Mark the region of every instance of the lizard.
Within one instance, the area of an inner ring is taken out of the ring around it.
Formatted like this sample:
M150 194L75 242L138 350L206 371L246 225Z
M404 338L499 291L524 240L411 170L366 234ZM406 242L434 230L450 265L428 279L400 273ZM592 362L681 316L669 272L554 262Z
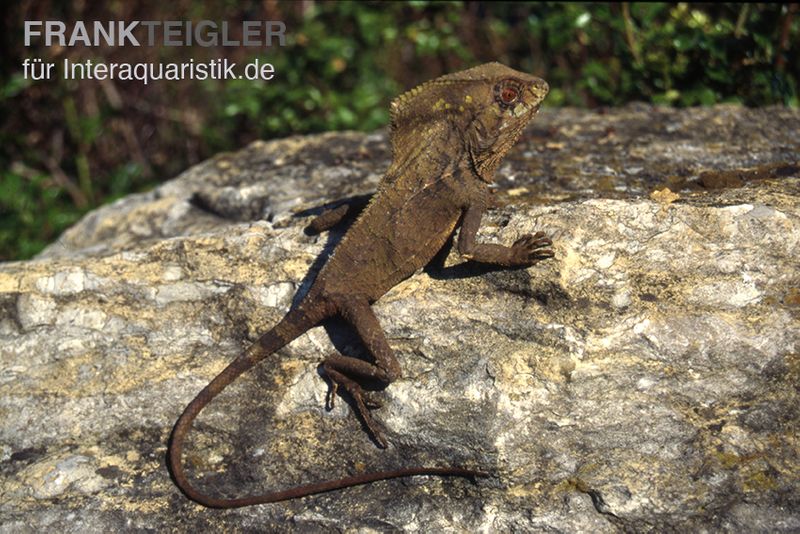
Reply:
M247 497L227 498L204 495L189 482L182 465L183 444L193 422L204 407L236 378L313 327L337 315L353 327L373 361L335 353L325 358L320 367L331 383L326 404L332 406L339 387L343 387L353 400L353 408L378 447L388 447L369 410L377 406L366 397L361 385L367 380L386 386L402 376L401 368L371 307L384 293L429 263L459 230L457 248L463 259L507 267L525 267L554 256L551 240L542 232L522 236L510 246L476 242L482 215L490 204L491 185L499 164L538 110L550 87L544 80L495 62L478 66L431 80L398 96L390 105L391 163L374 194L331 253L304 297L274 326L216 376L187 406L174 425L169 444L168 464L176 485L188 498L211 508L229 508L275 502L390 478L420 475L476 477L488 475L480 471L456 467L416 467L362 474ZM346 204L322 214L308 226L317 232L332 227L349 212Z

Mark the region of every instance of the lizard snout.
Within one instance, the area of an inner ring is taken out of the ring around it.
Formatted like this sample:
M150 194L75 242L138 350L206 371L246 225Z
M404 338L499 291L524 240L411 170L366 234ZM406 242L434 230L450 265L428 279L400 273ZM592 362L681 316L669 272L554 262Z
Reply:
M543 99L548 94L549 90L549 84L544 80L540 78L533 78L529 88L530 92L538 99Z

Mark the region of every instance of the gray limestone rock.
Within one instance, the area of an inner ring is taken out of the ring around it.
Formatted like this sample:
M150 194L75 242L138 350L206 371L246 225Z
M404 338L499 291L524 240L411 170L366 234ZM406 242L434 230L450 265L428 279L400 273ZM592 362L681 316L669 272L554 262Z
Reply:
M521 235L542 229L553 236L556 258L527 269L508 271L461 263L456 252L397 286L374 306L403 367L404 377L379 394L385 405L375 413L391 444L383 451L371 443L344 401L325 411L326 384L317 368L331 350L360 351L354 336L339 322L312 330L230 386L198 419L186 453L188 472L209 493L239 496L349 474L403 466L456 464L488 470L495 476L477 481L423 477L382 482L288 502L227 511L207 510L187 500L173 485L164 464L170 428L188 401L231 360L281 317L307 286L343 230L307 237L302 228L325 202L373 190L390 159L385 134L336 133L256 143L237 153L219 155L147 194L133 195L88 215L34 261L0 264L0 532L216 531L323 532L658 532L671 531L794 532L800 531L800 150L800 111L775 108L757 110L726 106L681 111L637 105L602 113L574 110L544 111L498 173L498 208L485 219L480 239L509 244Z

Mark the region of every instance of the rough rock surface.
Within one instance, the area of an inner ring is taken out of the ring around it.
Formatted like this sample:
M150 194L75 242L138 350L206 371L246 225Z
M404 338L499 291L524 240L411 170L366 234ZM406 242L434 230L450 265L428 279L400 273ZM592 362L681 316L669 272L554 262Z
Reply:
M800 529L800 138L800 111L779 108L752 110L736 107L672 110L637 105L601 113L571 110L543 111L499 173L498 209L485 218L482 239L509 244L522 234L542 229L554 236L556 258L527 270L503 271L462 264L453 251L443 267L432 267L400 284L375 306L406 375L381 393L385 406L376 412L392 445L385 451L375 448L342 401L331 412L323 409L327 387L316 366L333 347L357 351L353 337L340 323L314 329L234 384L199 417L186 455L189 471L203 489L234 496L352 473L399 466L460 464L489 470L497 477L478 481L426 478L387 481L299 500L230 511L207 510L186 500L171 482L165 467L166 443L171 426L188 401L251 341L277 321L312 278L342 230L315 237L303 235L307 216L327 201L372 190L390 158L384 134L336 133L253 144L240 152L220 155L147 194L131 196L87 216L36 260L0 266L0 532L218 531L365 532L567 532L663 531L796 532Z

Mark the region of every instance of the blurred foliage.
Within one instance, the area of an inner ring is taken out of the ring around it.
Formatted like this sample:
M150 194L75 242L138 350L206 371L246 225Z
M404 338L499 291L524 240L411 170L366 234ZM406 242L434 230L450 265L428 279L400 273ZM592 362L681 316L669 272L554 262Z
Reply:
M0 260L31 257L90 208L149 187L222 150L233 150L255 139L338 129L372 130L388 123L388 102L398 93L424 80L494 59L546 78L552 87L546 106L617 106L633 100L687 107L733 101L747 106L798 105L800 26L797 4L711 4L481 3L413 1L401 3L351 2L219 2L214 6L188 0L176 0L167 5L128 2L92 3L79 0L27 0L6 6L0 63L0 187ZM281 20L287 24L287 46L261 49L240 47L103 47L99 48L23 46L23 20L65 20L227 20L234 28L241 20ZM203 61L222 56L241 65L256 58L274 64L277 74L272 81L220 80L142 83L122 81L65 80L60 75L49 81L33 82L22 77L22 59L39 57L47 61L162 62Z

